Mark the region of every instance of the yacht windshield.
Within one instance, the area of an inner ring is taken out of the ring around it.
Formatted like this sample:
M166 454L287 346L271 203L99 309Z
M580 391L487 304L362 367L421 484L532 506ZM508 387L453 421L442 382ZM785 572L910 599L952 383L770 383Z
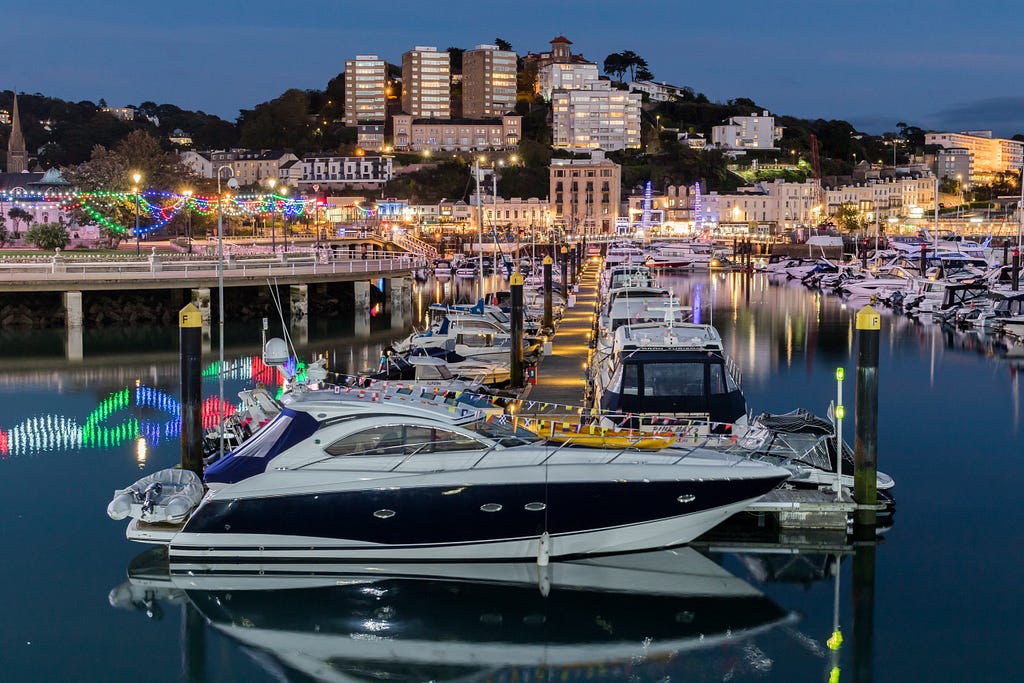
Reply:
M494 441L504 447L512 447L536 442L540 439L531 432L522 428L513 428L511 422L512 418L501 416L494 416L490 422L483 418L469 423L460 424L461 427ZM503 425L500 420L507 421Z

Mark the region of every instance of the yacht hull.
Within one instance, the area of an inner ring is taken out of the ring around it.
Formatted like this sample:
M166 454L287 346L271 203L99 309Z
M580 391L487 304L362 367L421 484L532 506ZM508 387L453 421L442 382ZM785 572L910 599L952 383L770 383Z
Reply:
M581 476L591 465L531 468L527 477L509 477L501 484L474 479L475 471L459 481L439 473L418 476L415 485L396 477L317 488L302 483L289 490L278 485L273 496L254 489L251 495L212 495L170 541L169 553L176 562L230 559L238 563L258 563L274 558L316 561L361 560L512 560L536 558L545 553L552 558L633 551L684 544L733 515L780 483L786 477L747 475L737 466L736 478L674 478L666 473L672 466L644 466L644 479L637 480L637 465L601 466L610 477L602 481L587 480ZM541 549L541 537L548 533L547 549Z

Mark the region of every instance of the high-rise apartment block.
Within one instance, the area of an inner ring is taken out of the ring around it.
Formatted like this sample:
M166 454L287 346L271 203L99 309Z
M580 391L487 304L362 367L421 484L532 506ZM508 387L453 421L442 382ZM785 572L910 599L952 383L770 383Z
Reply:
M497 117L514 110L516 102L517 82L517 53L501 50L495 45L477 45L474 49L463 53L463 117L470 119L476 119Z
M371 121L384 121L386 117L386 98L387 70L386 63L376 55L358 55L352 60L345 60L345 126L352 126Z
M402 112L417 118L449 119L450 115L450 54L446 51L438 51L436 47L417 46L402 55Z
M553 124L553 144L554 148L585 150L598 149L609 151L641 147L640 118L642 95L610 88L609 81L596 81L589 90L553 90L551 97Z

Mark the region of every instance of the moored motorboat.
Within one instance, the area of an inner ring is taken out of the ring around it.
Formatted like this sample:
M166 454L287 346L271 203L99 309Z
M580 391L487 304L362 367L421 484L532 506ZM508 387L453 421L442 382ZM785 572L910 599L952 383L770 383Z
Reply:
M354 400L350 395L316 392L283 408L278 416L240 447L206 469L207 495L180 527L130 523L129 539L169 545L170 557L201 562L214 557L247 564L273 558L400 560L421 559L527 559L642 550L686 543L762 496L790 476L787 470L722 453L693 448L659 450L568 448L547 443L462 404L419 402L414 395L393 395L388 400Z

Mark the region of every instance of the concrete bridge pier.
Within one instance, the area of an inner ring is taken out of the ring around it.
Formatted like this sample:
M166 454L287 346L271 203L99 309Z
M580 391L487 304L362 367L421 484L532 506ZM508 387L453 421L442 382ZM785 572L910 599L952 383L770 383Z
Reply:
M402 277L396 277L388 279L388 285L390 289L390 303L393 309L407 307L411 302L411 292L412 290L410 278Z
M370 289L371 285L368 281L357 280L353 282L354 308L357 313L360 311L369 311L371 307Z
M291 324L294 325L300 321L304 321L308 319L309 300L308 286L304 284L298 284L289 286L289 307Z
M83 296L81 291L66 291L63 295L63 301L66 318L65 320L67 329L81 328L84 322L83 305Z
M210 351L212 339L211 330L211 293L209 288L198 288L191 290L191 303L199 309L201 314L203 350Z

